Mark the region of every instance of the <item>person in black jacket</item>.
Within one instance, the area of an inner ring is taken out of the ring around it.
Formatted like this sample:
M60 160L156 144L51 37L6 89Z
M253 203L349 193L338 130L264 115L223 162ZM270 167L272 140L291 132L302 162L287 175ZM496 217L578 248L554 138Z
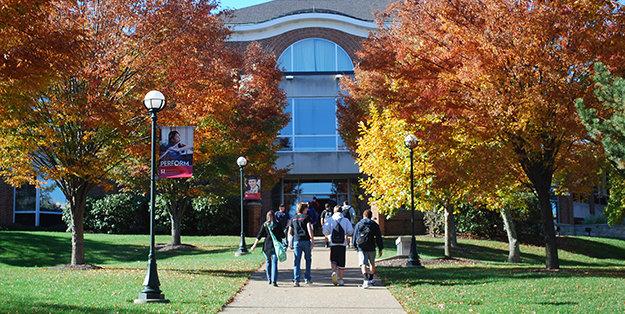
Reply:
M363 219L355 225L352 241L353 246L358 249L359 263L363 276L363 283L362 287L366 289L375 283L373 277L376 272L375 264L376 254L375 250L377 245L379 256L382 256L383 244L383 240L379 226L376 222L372 220L372 214L371 210L365 210L363 214Z
M253 252L261 238L265 238L263 250L266 260L266 274L268 282L274 286L278 286L277 282L278 278L278 258L274 246L273 237L272 239L271 232L275 236L276 240L282 242L285 237L284 230L274 219L274 214L271 210L266 213L266 222L263 224L251 249Z

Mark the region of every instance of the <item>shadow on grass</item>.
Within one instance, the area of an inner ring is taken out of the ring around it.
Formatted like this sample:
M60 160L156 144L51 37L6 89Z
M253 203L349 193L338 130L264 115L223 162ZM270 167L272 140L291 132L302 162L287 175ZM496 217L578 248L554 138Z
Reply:
M479 285L488 283L522 279L561 278L585 277L604 278L625 278L625 269L586 268L584 269L566 269L555 272L553 271L547 271L541 268L515 267L448 267L436 268L414 269L399 267L379 267L380 273L384 278L386 282L395 285L406 285L413 286L422 285L445 286L464 286Z
M558 245L561 250L586 256L592 258L621 260L625 259L625 248L616 246L606 243L579 238L567 237L562 238L558 238ZM470 259L478 261L506 263L508 255L508 250L460 242L458 248L451 251L454 257ZM417 249L420 254L436 257L444 257L444 248L442 242L421 241L417 240ZM563 266L619 266L623 265L619 263L601 262L589 263L576 260L570 260L560 257L560 264ZM521 249L521 258L523 263L540 265L545 263L545 256L541 254L536 254L525 252ZM395 247L394 239L385 239L385 246Z
M236 278L243 277L247 277L251 275L251 271L245 270L235 270L213 269L171 269L167 268L166 271L170 272L174 272L182 274L199 275L204 275L224 277Z
M61 264L69 264L71 255L71 242L69 238L45 234L39 234L16 232L0 233L0 241L4 250L0 256L0 264L15 266L30 267L55 266ZM147 260L148 250L148 243L145 245L117 244L84 239L86 262L92 264L103 264L109 262L130 262ZM177 250L157 253L159 260L165 259L177 256L204 255L234 251L234 248L224 248L205 250L200 249L192 250Z
M0 311L7 310L7 312L20 312L25 310L29 313L83 313L106 314L111 313L112 309L104 309L87 306L74 305L39 302L30 302L26 303L22 302L17 302L14 300L5 301L3 305L0 307ZM130 309L126 308L122 311L125 313L144 313L146 312L139 307L135 309Z
M558 237L558 245L559 249L572 253L599 259L606 259L625 260L625 247L621 247L609 244L577 237Z

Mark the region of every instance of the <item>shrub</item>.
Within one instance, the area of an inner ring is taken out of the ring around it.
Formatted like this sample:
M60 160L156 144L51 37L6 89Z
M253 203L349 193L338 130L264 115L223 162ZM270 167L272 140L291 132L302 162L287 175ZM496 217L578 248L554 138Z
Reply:
M98 233L144 233L147 231L148 213L148 205L145 197L128 193L119 193L117 194L110 194L98 199L90 198L87 199L84 222L84 227L86 231ZM69 225L71 217L64 212L64 221Z
M424 223L426 228L429 235L434 236L440 236L444 234L444 219L443 210L437 206L435 209L424 212Z

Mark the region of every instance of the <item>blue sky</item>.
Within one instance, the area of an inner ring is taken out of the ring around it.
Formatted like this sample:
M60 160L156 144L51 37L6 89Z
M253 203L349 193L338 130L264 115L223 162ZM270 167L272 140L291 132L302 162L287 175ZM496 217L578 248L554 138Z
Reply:
M221 6L222 8L233 9L237 9L250 6L267 2L269 2L269 0L221 0Z

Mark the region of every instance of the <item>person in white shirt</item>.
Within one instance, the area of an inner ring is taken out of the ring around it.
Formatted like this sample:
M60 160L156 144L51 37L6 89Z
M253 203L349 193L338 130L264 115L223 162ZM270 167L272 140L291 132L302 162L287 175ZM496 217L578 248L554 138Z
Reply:
M353 234L353 227L351 221L343 217L341 206L334 206L334 214L328 220L327 218L322 228L323 233L328 239L330 243L330 258L332 269L331 279L334 285L344 286L344 273L346 254L347 238Z

